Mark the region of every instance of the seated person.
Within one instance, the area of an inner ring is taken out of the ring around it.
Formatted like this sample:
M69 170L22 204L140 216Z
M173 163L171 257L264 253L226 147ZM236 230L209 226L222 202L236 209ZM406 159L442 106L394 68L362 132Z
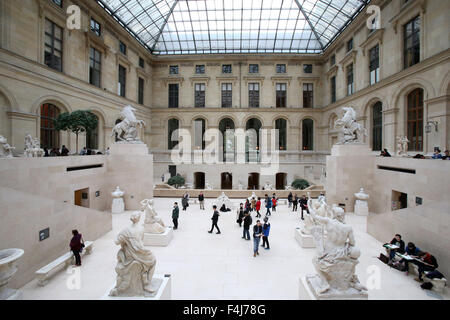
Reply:
M224 212L231 211L231 209L227 208L226 207L224 203L223 203L220 209L221 212Z
M417 154L412 158L417 159L426 159L424 158L426 157L421 154Z
M414 279L417 280L415 281L422 282L423 281L423 277L424 271L434 271L438 266L437 260L434 256L427 252L423 252L421 250L418 254L420 258L421 262L416 260L411 261L418 266L419 277Z
M445 160L450 160L449 150L445 150L444 152L444 156L442 156L442 159Z
M417 258L420 251L420 248L416 247L414 243L410 242L407 245L406 249L405 247L405 252L406 254L415 258ZM403 263L405 267L404 267L403 271L406 271L407 275L409 273L408 262L410 262L406 259L402 259L401 258L400 263Z
M435 149L433 156L432 154L432 159L442 159L442 155L440 154L441 150L439 149Z
M399 247L398 249L387 249L389 254L390 262L392 262L395 256L395 254L396 252L403 253L405 252L405 244L403 240L402 241L401 236L400 234L396 234L394 238L392 239L390 243L391 245L395 245Z

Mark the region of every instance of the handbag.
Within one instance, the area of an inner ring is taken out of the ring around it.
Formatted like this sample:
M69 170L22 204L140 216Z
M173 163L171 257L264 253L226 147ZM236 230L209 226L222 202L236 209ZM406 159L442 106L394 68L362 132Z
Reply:
M382 253L380 253L380 256L378 258L379 260L386 264L389 262L389 257L388 257Z

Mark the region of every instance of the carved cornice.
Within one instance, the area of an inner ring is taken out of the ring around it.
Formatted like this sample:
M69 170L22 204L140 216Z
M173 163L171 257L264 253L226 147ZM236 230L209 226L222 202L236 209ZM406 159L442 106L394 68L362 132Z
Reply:
M132 65L130 61L129 62L128 57L119 52L116 52L116 63L117 65L122 64L126 65L129 73Z
M360 46L361 47L363 56L365 56L367 51L367 48L377 40L380 45L383 43L383 39L384 29L382 28L380 29L379 29L370 33L368 37Z
M40 117L36 114L26 113L19 111L7 111L7 114L10 119L25 119L34 120Z
M347 53L344 57L339 63L341 66L343 70L344 68L344 66L351 60L353 64L355 64L357 53L358 52L354 49L351 50L351 51Z
M383 114L387 114L396 113L401 109L398 108L390 108L392 109L387 109L382 111Z
M319 76L315 76L303 77L300 76L297 78L300 84L308 82L312 82L317 83L320 79L320 77Z
M292 76L283 76L277 75L279 76L272 76L271 78L273 87L277 81L287 81L289 86L290 86L290 83L292 79Z
M151 77L151 74L145 71L146 70L140 67L139 67L135 69L137 70L136 71L138 75L139 76L145 79L146 83Z
M179 83L181 87L184 80L184 77L178 76L169 76L167 77L162 77L158 79L162 81L163 81L165 86L167 86L168 83Z
M89 48L90 46L94 46L101 51L107 56L109 51L109 46L106 45L102 36L98 36L91 31L89 30L90 31L85 31L86 43L86 47Z
M335 64L335 65L328 70L326 74L328 78L332 77L333 75L337 74L338 69L339 69L338 65Z
M231 82L232 82L234 86L239 78L236 76L216 76L216 80L218 85L222 84L221 83L226 81Z
M413 10L419 7L420 7L420 12L422 15L426 13L427 1L428 0L415 0L405 3L402 7L399 13L389 20L394 29L394 32L397 33L398 31L398 25L400 20Z
M208 76L194 76L189 78L189 79L192 87L194 83L195 82L206 82L207 86L208 85L211 78Z

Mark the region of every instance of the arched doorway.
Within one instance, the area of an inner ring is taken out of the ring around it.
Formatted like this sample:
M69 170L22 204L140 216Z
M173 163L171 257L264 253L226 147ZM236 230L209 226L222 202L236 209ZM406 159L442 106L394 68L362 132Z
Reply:
M94 114L94 115L97 119L97 125L95 129L86 132L86 148L89 149L99 149L99 118L98 116Z
M312 119L307 118L302 121L302 150L313 150L313 129L314 123Z
M286 185L287 174L285 173L277 173L276 176L276 190L284 190L284 189Z
M259 177L260 179L259 173L249 173L248 178L248 190L258 190L259 188Z
M55 130L54 122L60 113L60 109L53 104L49 103L45 103L41 105L40 112L40 141L41 147L45 147L49 149L55 148L59 149L60 145L60 141L59 132Z
M382 129L383 125L382 120L382 103L379 101L373 105L372 110L372 150L375 151L381 151L382 149Z
M221 189L232 189L232 174L228 172L225 172L221 173Z
M261 127L262 129L262 124L260 120L256 118L252 118L247 121L246 126L246 162L259 162L260 142L260 136L259 138Z
M204 189L205 187L205 173L203 172L195 172L194 175L194 189Z
M286 120L282 118L278 118L275 122L275 129L278 130L278 146L279 150L286 150L287 148L287 122Z
M424 92L422 88L417 88L408 94L407 99L407 137L409 141L408 149L412 151L423 151L423 102Z
M219 129L221 133L223 143L221 147L222 149L220 153L221 161L228 162L233 162L235 159L235 139L234 132L235 126L233 121L229 118L223 118L219 123Z

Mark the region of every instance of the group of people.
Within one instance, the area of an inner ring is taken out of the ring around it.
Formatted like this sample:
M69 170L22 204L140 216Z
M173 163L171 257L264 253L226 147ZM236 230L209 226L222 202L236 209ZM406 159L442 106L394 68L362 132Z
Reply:
M304 217L303 212L306 211L309 215L308 201L305 195L304 195L300 198L296 195L298 194L293 195L291 191L288 196L288 205L289 209L292 205L292 211L295 212L298 210L298 204L300 204L301 212L301 219L304 220Z
M423 251L412 242L408 242L406 246L400 234L396 234L394 238L390 241L389 245L395 245L396 248L387 249L389 254L389 259L388 264L404 272L408 275L409 273L409 263L412 263L418 266L418 270L419 276L414 279L419 282L423 282L423 276L426 271L430 271L432 273L427 275L428 278L434 278L436 277L441 278L444 276L437 270L438 264L436 259L430 252ZM409 256L409 259L403 257L397 262L395 258L397 253Z
M64 145L63 144L60 151L58 148L51 148L50 150L45 146L43 147L44 153L44 157L45 157L68 156L70 152L68 148ZM104 154L100 151L96 151L85 147L79 152L79 155L95 155L95 154L99 155ZM109 147L105 150L105 154L109 155Z
M444 155L441 154L441 150L439 148L435 148L433 155L432 154L431 159L435 159L450 160L450 152L449 150L445 150L444 153ZM390 153L388 152L386 148L381 151L380 156L385 157L391 157ZM412 158L419 159L426 159L426 157L422 154L417 154Z

